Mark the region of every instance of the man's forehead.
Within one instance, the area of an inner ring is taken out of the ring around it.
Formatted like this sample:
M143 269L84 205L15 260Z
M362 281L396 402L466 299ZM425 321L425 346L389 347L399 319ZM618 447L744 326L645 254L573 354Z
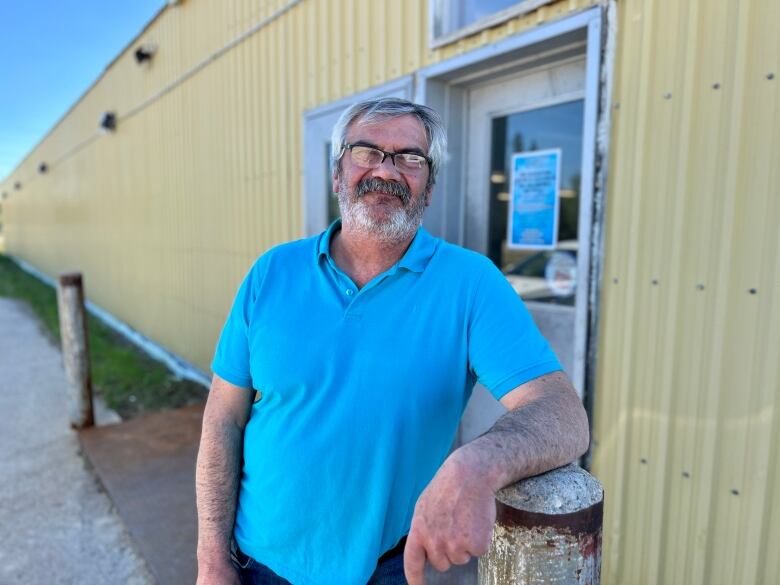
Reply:
M418 146L427 150L428 146L427 136L422 122L416 117L412 115L391 117L379 117L367 120L362 116L352 122L348 128L347 135L348 142L352 142L358 139L369 139L373 137L379 137L397 142L402 141L414 146Z

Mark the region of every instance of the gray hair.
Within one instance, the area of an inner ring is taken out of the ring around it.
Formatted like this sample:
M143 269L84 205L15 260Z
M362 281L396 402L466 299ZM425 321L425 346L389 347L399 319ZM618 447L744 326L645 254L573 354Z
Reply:
M391 119L409 115L415 116L422 124L425 130L428 141L428 150L427 155L430 160L430 172L428 180L428 187L433 185L446 156L447 137L441 117L437 112L430 108L404 99L388 97L362 101L352 105L343 112L333 129L331 140L331 156L334 169L338 169L339 160L349 127L354 122L359 118L363 122L370 123L386 119Z

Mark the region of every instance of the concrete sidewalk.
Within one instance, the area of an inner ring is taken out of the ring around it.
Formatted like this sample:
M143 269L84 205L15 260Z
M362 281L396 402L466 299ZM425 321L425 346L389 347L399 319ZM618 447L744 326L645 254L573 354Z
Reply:
M0 458L0 585L48 585L52 583L82 585L117 583L132 585L151 585L155 582L136 549L115 509L82 456L77 435L69 426L65 397L65 380L59 351L41 330L37 320L23 304L0 297Z

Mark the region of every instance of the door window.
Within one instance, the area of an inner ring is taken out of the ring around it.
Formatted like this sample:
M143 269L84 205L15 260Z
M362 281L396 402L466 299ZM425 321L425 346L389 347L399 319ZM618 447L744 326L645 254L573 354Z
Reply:
M333 162L331 158L331 140L325 143L325 163L327 170L325 174L325 186L324 190L327 200L327 223L329 225L340 216L337 194L333 191L332 184Z
M519 295L527 300L573 305L575 298L582 145L583 99L492 118L487 254L504 273ZM519 250L507 247L508 211L511 187L511 163L513 155L547 149L561 149L560 201L556 250Z

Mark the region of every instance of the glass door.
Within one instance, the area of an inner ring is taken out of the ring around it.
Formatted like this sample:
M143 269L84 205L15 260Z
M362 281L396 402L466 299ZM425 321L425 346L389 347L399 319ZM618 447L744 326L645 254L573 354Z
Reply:
M525 300L573 306L575 301L576 281L576 260L578 248L578 226L582 143L583 99L493 118L491 122L491 161L489 183L488 256L501 269L520 296ZM561 166L555 243L548 249L525 248L509 245L509 207L512 190L512 160L523 153L560 149Z
M495 80L470 88L468 100L468 134L465 171L466 207L464 222L464 239L467 246L483 253L493 261L526 304L539 328L551 344L563 366L580 392L582 381L576 378L584 359L584 348L577 348L577 328L587 327L577 319L578 288L587 288L587 275L578 270L579 256L589 250L588 230L580 227L581 206L588 205L581 197L585 68L585 60L580 58ZM492 403L484 388L477 388L462 421L460 439L465 442L487 429L503 411ZM545 167L536 165L545 158L556 163Z

